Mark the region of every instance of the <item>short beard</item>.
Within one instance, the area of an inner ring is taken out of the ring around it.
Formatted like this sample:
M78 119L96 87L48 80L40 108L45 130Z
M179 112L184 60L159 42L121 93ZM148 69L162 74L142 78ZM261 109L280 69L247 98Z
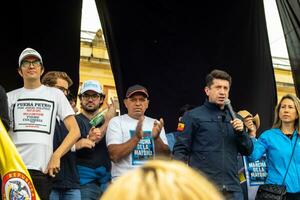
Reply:
M99 110L99 109L103 104L103 102L101 103L97 106L96 106L93 108L89 109L89 108L84 106L84 105L81 104L82 109L86 112L90 114L92 114Z

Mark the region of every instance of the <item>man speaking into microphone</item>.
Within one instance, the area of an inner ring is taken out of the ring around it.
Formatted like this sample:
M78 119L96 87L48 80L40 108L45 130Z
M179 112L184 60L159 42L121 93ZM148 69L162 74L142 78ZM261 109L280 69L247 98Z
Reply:
M181 123L182 131L178 134L177 141L174 146L173 154L174 158L185 162L192 167L198 169L206 174L210 180L214 182L227 200L243 200L243 196L238 177L238 166L237 157L238 153L245 155L250 155L253 150L253 145L247 133L245 132L243 123L241 119L237 118L231 106L229 99L229 92L232 80L230 75L224 71L215 69L206 76L206 82L205 91L207 98L203 105L187 112L184 116Z

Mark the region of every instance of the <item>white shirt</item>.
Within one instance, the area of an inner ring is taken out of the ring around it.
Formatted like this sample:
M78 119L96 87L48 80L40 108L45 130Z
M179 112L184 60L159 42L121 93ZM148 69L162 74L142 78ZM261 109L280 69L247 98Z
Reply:
M65 119L67 116L75 114L70 104L64 94L58 89L42 85L40 87L33 89L20 88L7 93L10 118L12 127L10 133L11 137L27 168L28 169L33 169L43 171L45 170L53 152L53 137L57 115L61 119Z
M108 147L111 144L121 144L126 142L135 134L135 130L138 122L138 120L132 118L126 114L124 115L118 116L111 119L108 125L106 136L106 142ZM116 163L112 162L112 171L111 171L113 179L120 176L127 171L132 169L144 163L143 161L151 151L149 151L149 147L152 148L152 145L147 145L151 139L147 138L149 139L144 139L140 140L137 146L130 155L127 156ZM152 130L155 119L145 116L142 128L145 136L147 134L151 137ZM167 144L167 139L163 128L160 134L160 137L165 144ZM155 148L153 144L153 153ZM138 156L144 154L140 157Z

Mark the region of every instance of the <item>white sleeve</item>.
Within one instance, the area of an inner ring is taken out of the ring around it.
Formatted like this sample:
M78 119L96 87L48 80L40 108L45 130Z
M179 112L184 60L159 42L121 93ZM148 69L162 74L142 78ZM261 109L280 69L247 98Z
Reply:
M16 100L15 101L16 97L16 93L15 91L11 91L7 93L8 109L9 118L10 122L10 130L13 130L13 109L14 109L13 107Z
M160 137L164 143L164 144L168 145L167 138L166 137L165 130L163 127L160 134Z
M57 93L57 100L58 98L57 107L57 113L59 117L62 121L68 116L73 115L75 115L75 113L66 96L60 91L58 92Z
M12 124L12 120L13 122L12 117L13 119L12 110L12 92L8 92L7 94L8 108L10 123L11 126Z
M120 117L122 116L116 116L118 117L113 117L109 122L108 127L106 133L106 142L107 146L111 144L119 144L123 143L122 136L123 135L121 125L121 121Z

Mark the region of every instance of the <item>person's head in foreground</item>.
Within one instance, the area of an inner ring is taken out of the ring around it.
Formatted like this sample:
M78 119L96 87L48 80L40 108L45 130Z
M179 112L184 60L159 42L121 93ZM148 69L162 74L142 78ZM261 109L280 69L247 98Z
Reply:
M181 162L173 160L150 160L142 166L126 173L110 185L100 200L110 200L114 199L116 200L120 199L125 200L170 200L168 199L177 200L222 200L223 198L212 183L208 181L205 177L185 164Z

